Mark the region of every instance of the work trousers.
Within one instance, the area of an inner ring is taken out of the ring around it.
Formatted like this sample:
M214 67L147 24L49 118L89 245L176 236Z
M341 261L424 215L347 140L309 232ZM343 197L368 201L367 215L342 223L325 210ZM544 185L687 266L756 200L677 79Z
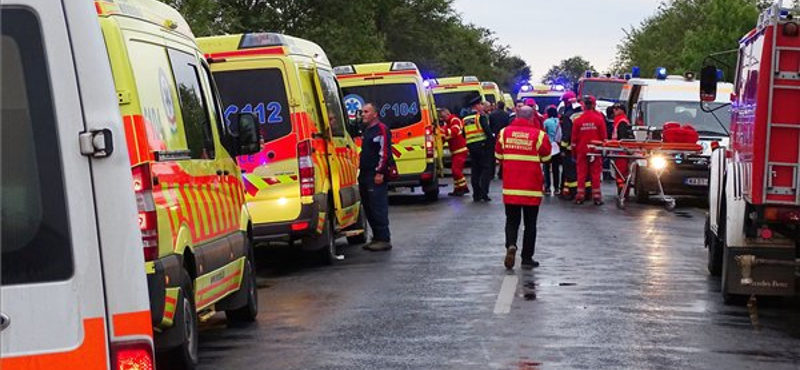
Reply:
M549 193L551 186L556 192L560 190L561 179L561 173L562 159L560 154L556 154L551 157L551 161L544 164L545 191Z
M615 176L618 192L620 194L626 182L629 175L629 159L625 158L618 158L614 159L614 163L617 168L618 174L615 170Z
M579 152L577 156L577 199L584 200L585 198L587 178L590 174L593 199L601 199L602 160L598 157L591 157L586 153L581 153Z
M388 185L385 181L382 185L376 185L374 181L375 174L373 173L359 177L359 187L362 205L373 233L373 241L383 241L387 242L391 241L388 212L389 208L388 199Z
M505 204L506 220L505 233L506 231L506 248L517 245L519 229L524 215L524 228L522 250L521 256L523 261L532 261L535 250L537 231L537 223L539 210L539 206L523 206L519 205Z
M566 197L574 196L577 190L577 180L576 163L571 151L564 151L561 153L562 159L562 184L561 182L562 195Z
M468 155L467 151L462 153L454 154L451 159L452 161L451 166L452 174L454 182L454 191L459 192L464 192L469 191L466 178L463 171L465 166Z
M473 193L473 199L477 201L488 197L490 184L493 176L492 167L494 160L494 148L491 148L486 141L475 143L468 146L471 163L471 181Z

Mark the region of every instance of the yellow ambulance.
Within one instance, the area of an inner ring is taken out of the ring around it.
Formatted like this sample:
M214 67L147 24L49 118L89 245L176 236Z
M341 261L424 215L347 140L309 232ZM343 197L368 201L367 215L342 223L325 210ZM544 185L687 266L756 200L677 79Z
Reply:
M495 82L485 81L481 83L481 87L484 100L494 105L495 105L499 102L504 100L503 94L498 85Z
M511 94L503 92L503 101L505 102L506 108L507 110L511 110L514 108L515 104L514 100L511 95Z
M155 329L156 350L171 368L193 368L198 362L198 321L224 310L228 321L239 322L255 321L258 307L250 214L245 205L241 174L233 156L252 152L258 149L259 135L253 114L242 114L238 127L223 126L222 110L209 68L187 23L176 10L160 2L152 0L95 1L123 123L132 173L150 292L152 323ZM101 44L95 52L104 50Z
M336 77L323 49L310 41L274 33L249 33L201 38L197 41L210 62L223 104L224 125L236 125L236 115L243 112L256 114L263 142L258 153L239 157L238 162L243 172L248 207L254 219L253 234L257 242L279 241L300 242L303 248L317 253L323 263L333 263L337 258L335 239L344 235L352 245L365 242L365 219L362 214L357 179L358 159L357 148L347 130L347 121Z
M400 178L389 182L390 188L407 187L413 188L420 187L428 200L437 200L439 191L439 179L443 173L441 136L437 127L438 119L433 100L416 65L411 62L386 62L382 63L340 66L335 68L344 97L344 101L349 117L353 118L365 103L371 102L375 104L381 121L392 130L393 145L392 150L397 165Z
M479 97L484 101L481 83L477 77L473 76L459 76L457 77L447 77L429 80L434 96L436 107L446 107L454 114L463 117L469 110L469 102Z

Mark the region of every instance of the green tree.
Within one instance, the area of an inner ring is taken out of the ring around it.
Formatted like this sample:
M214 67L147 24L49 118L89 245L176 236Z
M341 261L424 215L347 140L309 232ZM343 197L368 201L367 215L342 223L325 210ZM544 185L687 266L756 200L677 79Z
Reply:
M553 66L542 78L542 82L549 85L556 84L562 85L567 89L573 89L581 77L583 77L586 71L596 72L596 70L589 61L580 56L576 56L561 61L558 65Z
M452 75L475 75L484 80L495 81L508 91L514 90L520 80L530 78L530 68L522 59L510 55L506 46L500 44L489 30L465 23L452 7L452 0L199 0L162 0L176 8L184 15L197 36L206 36L228 33L259 32L278 32L311 40L322 46L332 63L336 65L405 60L415 62L426 77L440 77Z
M709 54L738 48L739 39L755 26L759 12L765 5L763 1L755 0L674 0L669 3L662 3L654 15L646 19L638 26L625 31L625 36L618 48L617 58L614 65L614 70L619 73L630 71L633 66L640 66L643 77L650 77L657 67L666 67L670 73L680 74L686 71L699 71L705 57ZM725 57L727 63L735 65L736 55L732 54ZM733 71L727 67L725 75L729 78L733 76Z

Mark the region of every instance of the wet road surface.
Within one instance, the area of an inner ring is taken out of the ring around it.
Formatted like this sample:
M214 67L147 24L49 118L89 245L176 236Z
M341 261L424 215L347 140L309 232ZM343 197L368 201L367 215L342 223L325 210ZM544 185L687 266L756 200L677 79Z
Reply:
M578 206L548 197L540 213L536 257L543 265L532 271L517 269L508 272L502 265L504 216L498 182L493 183L493 204L474 204L469 197L454 199L443 195L438 203L426 203L414 195L393 196L390 214L394 251L374 254L338 241L345 259L331 267L317 266L301 253L284 249L259 251L260 314L257 323L246 327L226 327L222 313L201 326L200 369L271 369L290 370L323 369L481 369L800 369L800 303L790 300L758 300L758 326L754 325L746 306L724 306L719 291L719 281L708 277L702 237L705 210L681 203L674 214L657 205L630 204L625 212L616 209L608 195L604 207Z

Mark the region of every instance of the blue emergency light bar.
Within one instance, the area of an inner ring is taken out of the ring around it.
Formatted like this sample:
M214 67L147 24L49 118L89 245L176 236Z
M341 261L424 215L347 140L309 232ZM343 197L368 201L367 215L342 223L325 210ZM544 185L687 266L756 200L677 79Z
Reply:
M637 66L633 66L635 67L632 67L632 72L631 74L632 78L640 78L641 76L641 68Z
M717 69L717 81L722 82L724 79L724 71L721 69Z
M588 78L592 78L593 76L593 72L591 70L587 70L586 72L585 70L585 77Z

